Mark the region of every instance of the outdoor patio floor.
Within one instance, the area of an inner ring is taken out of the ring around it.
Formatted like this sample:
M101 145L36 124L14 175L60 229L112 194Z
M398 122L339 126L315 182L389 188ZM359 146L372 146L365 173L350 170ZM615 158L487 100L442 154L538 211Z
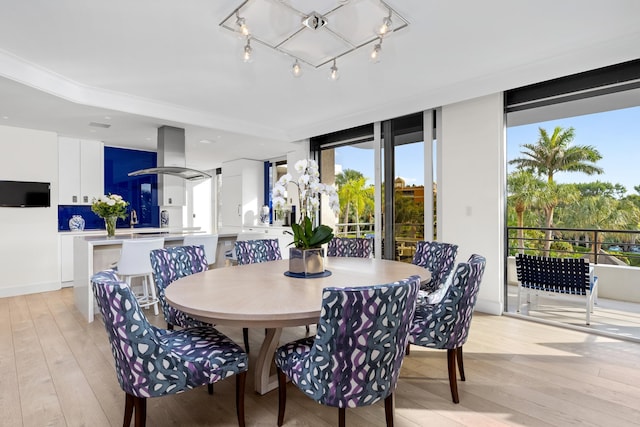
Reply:
M505 314L556 325L568 327L572 329L590 331L598 334L626 339L631 341L640 342L640 304L612 300L600 298L591 315L591 325L585 325L586 297L555 294L547 294L531 295L531 305L526 303L526 297L523 293L521 311L517 313L517 286L508 286L508 310Z

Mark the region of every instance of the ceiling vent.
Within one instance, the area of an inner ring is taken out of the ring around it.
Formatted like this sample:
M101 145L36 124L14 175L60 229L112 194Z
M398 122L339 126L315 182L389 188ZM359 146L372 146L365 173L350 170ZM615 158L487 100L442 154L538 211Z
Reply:
M108 128L112 127L111 126L111 124L100 123L96 122L90 122L89 125L91 127Z

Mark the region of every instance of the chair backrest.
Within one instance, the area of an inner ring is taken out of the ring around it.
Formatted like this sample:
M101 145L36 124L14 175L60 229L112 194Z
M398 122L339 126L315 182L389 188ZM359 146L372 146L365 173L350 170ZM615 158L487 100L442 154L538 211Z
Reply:
M123 240L120 258L117 264L117 270L119 275L124 276L151 274L152 270L149 255L152 250L164 247L164 238L146 238L140 239Z
M282 259L278 239L261 239L257 240L237 241L235 243L235 249L238 265L242 265L256 263L278 260Z
M167 355L160 342L159 336L162 332L148 322L133 293L125 282L120 282L113 270L96 273L91 279L93 292L103 318L115 361L117 377L121 387L126 393L141 397L151 397L166 394L168 389L180 381L178 372L174 377L173 372L169 375L162 363Z
M439 285L443 283L452 270L457 256L458 246L454 244L430 241L418 241L416 245L416 251L413 258L412 263L425 268L429 270L431 274L431 278L429 282L422 286L429 290L435 290Z
M216 263L218 236L217 234L196 234L192 235L186 235L183 240L183 246L190 246L194 245L197 246L202 245L204 248L204 252L206 257L207 263L211 265Z
M327 256L338 257L352 257L369 258L372 250L372 244L371 239L365 238L346 238L334 237L329 241L327 249Z
M348 288L324 288L321 313L314 342L302 374L306 376L313 390L305 390L309 397L323 404L342 408L369 405L386 398L395 389L406 348L411 320L414 314L420 279L417 275L400 281L388 284Z
M434 306L430 314L430 323L433 333L436 348L454 349L461 346L466 342L473 312L477 299L478 290L485 270L486 259L480 255L474 254L469 259L467 263L459 263L453 273L452 283L442 301ZM412 329L412 333L420 334L422 331ZM414 329L419 324L414 322Z
M179 321L176 317L176 310L168 304L165 297L166 289L171 283L183 277L207 270L208 266L204 250L202 246L178 246L152 250L149 256L154 278L158 292L158 298L161 304L165 320L172 325L180 325Z

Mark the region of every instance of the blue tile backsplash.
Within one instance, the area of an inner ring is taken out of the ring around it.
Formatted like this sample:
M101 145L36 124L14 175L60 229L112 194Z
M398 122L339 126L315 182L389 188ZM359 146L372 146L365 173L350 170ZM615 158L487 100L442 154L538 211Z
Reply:
M94 230L105 229L104 220L91 211L91 206L63 205L58 205L58 231L69 231L69 219L74 215L80 215L85 221L85 230ZM117 224L117 228L128 227L129 225L127 220L118 219Z
M119 194L129 203L128 212L135 208L137 214L138 222L135 228L148 227L159 227L159 215L157 181L157 175L145 175L133 177L129 177L127 173L140 169L156 167L157 163L157 156L155 152L151 152L110 147L104 147L104 194ZM69 231L69 219L74 215L81 215L85 221L85 230L94 230L105 229L104 220L91 211L91 206L58 205L58 231ZM123 220L118 218L116 228L130 228L129 217Z

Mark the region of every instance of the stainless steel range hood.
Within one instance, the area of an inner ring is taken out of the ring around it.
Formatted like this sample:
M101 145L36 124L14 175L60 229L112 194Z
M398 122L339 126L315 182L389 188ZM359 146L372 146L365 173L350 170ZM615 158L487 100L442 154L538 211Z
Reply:
M159 167L153 168L143 169L128 173L128 176L135 176L149 174L163 174L177 176L184 179L189 180L197 180L204 179L213 177L211 175L205 172L193 169L182 167L174 167L169 166L165 167Z
M148 174L167 175L176 176L188 180L197 180L211 178L211 175L205 172L184 167L186 163L185 152L185 140L184 129L167 126L163 126L158 129L158 150L157 155L158 163L158 167L138 170L128 173L128 176L135 176Z

